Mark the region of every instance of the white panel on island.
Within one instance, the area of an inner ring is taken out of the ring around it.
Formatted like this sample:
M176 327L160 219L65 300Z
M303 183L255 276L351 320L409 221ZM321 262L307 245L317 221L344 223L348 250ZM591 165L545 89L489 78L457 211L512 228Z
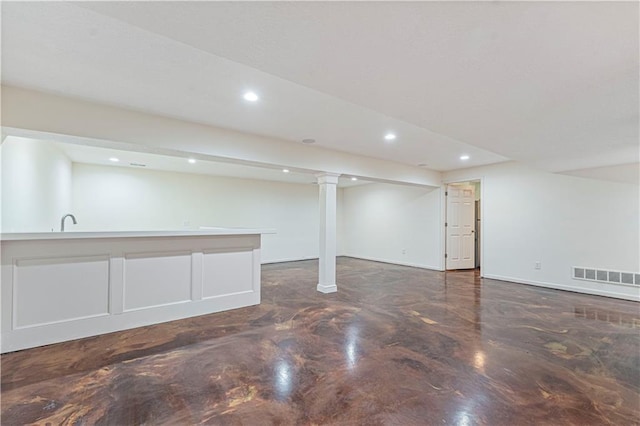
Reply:
M260 304L260 257L261 235L276 232L268 229L248 229L208 228L194 231L85 232L1 234L1 334L0 349L2 353L179 319Z

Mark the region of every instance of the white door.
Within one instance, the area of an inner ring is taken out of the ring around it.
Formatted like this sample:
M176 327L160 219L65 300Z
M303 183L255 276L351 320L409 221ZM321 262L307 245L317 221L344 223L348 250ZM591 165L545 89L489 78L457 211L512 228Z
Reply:
M446 199L447 199L446 210L446 270L459 269L471 269L475 267L475 191L474 186L458 185L448 185Z

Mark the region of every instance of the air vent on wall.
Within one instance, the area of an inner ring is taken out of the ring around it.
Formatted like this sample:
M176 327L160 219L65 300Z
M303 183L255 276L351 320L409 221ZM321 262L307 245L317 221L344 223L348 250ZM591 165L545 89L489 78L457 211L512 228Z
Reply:
M582 280L617 284L640 285L640 273L635 273L618 271L614 271L596 268L576 267L572 267L572 278Z

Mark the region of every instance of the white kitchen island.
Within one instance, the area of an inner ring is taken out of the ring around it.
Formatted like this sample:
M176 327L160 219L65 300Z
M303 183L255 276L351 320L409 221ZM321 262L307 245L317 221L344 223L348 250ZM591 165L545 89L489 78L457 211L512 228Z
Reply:
M268 229L236 229L213 228L197 231L86 232L1 234L1 336L0 349L2 353L111 332L253 305L260 304L260 257L261 235L276 232Z

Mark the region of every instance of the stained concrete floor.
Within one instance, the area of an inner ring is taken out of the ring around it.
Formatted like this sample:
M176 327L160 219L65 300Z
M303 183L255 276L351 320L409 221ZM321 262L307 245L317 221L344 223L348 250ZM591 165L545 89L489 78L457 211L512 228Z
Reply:
M640 315L638 303L565 292L479 278L477 271L437 272L341 257L338 262L338 293L327 295L316 292L317 261L306 261L267 265L262 267L262 304L255 306L2 355L2 380L1 425L36 424L173 425L211 424L228 425L306 424L365 425L417 425L640 424Z

